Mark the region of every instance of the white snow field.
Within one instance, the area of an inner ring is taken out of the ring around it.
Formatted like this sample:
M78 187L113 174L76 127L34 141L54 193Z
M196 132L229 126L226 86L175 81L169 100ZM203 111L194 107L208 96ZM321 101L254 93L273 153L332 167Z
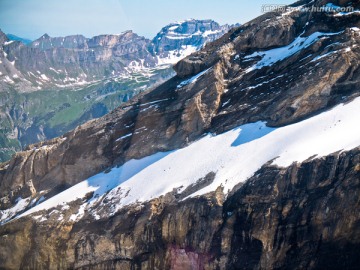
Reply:
M131 160L118 168L114 168L108 173L101 173L86 180L35 206L17 217L25 216L46 209L50 209L59 205L64 205L79 198L83 198L88 192L94 191L93 198L85 202L77 215L73 215L72 220L81 218L86 208L96 217L100 217L96 209L90 209L95 203L105 198L110 201L112 206L111 211L106 215L111 215L124 206L149 200L163 195L176 189L180 192L190 185L195 183L210 172L217 173L214 180L210 185L189 196L198 196L214 190L222 184L226 193L237 184L245 181L267 162L273 159L272 164L284 167L288 166L295 162L301 162L315 155L319 158L340 150L350 150L360 145L360 127L359 123L360 107L360 97L347 104L341 104L327 111L297 123L276 129L267 127L263 121L244 125L219 135L207 135L195 142L184 148L168 152L162 152L137 160ZM7 220L18 212L24 209L24 199L18 199L21 206L15 205L14 209L10 209L0 212L2 221Z

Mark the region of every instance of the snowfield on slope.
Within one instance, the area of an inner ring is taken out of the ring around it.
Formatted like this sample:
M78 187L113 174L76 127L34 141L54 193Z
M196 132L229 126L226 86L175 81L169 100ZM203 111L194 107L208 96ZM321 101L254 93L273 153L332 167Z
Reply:
M111 215L124 206L139 202L144 202L163 195L176 189L180 192L190 185L195 183L210 172L216 173L215 179L211 184L189 196L198 196L214 190L220 185L224 186L225 193L229 191L237 184L246 180L268 161L273 160L272 164L284 167L288 166L295 162L301 162L313 156L324 156L340 150L350 150L360 145L360 127L357 122L360 114L360 97L347 104L341 104L330 110L300 122L276 129L267 127L263 121L244 125L219 135L207 135L195 142L184 148L168 152L162 152L137 160L130 160L121 167L113 168L109 173L101 173L90 178L35 206L17 217L29 215L40 210L49 209L58 205L65 205L77 198L81 198L91 191L95 192L93 197L82 206L81 212L74 216L73 220L81 218L85 208L98 218L103 214L98 207L91 209L95 202L104 199L111 203L112 209L105 215Z
M343 32L332 33L328 33L316 32L307 37L298 36L292 43L286 46L273 49L267 51L263 51L255 52L253 54L245 56L244 59L246 61L251 60L256 57L262 57L257 63L250 67L245 71L247 73L257 69L261 69L261 68L266 66L270 66L279 61L281 61L295 54L308 47L314 43L321 39L327 38L330 36L341 34Z

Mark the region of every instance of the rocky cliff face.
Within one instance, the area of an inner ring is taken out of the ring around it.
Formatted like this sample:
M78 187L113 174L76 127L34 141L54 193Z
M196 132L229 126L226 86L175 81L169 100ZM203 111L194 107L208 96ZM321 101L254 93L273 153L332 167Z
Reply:
M201 198L179 201L170 194L162 198L151 201L138 208L123 209L111 218L96 220L89 216L76 223L58 221L57 216L40 223L31 218L24 218L0 227L2 267L10 269L51 269L55 268L88 269L262 269L355 269L359 262L357 254L360 248L358 223L360 218L358 211L353 211L360 206L358 197L360 173L359 167L360 157L359 148L355 150L293 165L287 168L264 166L242 186L237 189L225 200L221 188ZM49 226L54 229L49 232Z
M104 117L89 122L54 140L30 146L1 167L0 175L1 219L3 224L0 228L0 257L4 268L23 269L27 268L136 269L323 269L354 269L358 266L359 231L359 130L356 125L359 100L359 33L360 22L358 12L328 12L316 13L296 11L283 13L279 11L266 14L234 30L175 65L178 75L150 91L142 93ZM328 1L315 1L315 6L327 5ZM313 2L304 1L296 5L312 6ZM349 2L334 3L343 6Z

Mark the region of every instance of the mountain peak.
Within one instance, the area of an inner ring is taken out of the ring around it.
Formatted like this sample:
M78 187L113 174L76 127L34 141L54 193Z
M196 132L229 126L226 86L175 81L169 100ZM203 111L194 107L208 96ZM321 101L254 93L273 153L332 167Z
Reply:
M160 53L164 51L171 51L175 50L180 47L185 46L191 46L197 49L201 48L205 44L214 40L218 38L228 31L231 28L227 25L221 26L216 22L212 20L208 19L204 20L190 19L184 20L171 23L164 27L160 31L153 40L157 52Z
M50 39L50 36L46 33L39 38L41 39Z
M178 21L171 23L164 27L163 27L161 31L172 31L179 32L185 34L185 33L190 34L196 33L198 31L203 32L208 30L212 30L214 28L218 28L220 29L221 27L218 23L212 20L208 19L204 20L190 19L185 19L187 20ZM174 26L178 26L181 28L174 28Z

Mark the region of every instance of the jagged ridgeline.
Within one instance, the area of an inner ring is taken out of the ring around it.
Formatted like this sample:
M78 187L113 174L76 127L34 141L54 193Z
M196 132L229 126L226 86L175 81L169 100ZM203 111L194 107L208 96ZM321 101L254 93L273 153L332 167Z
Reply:
M32 145L0 166L0 267L7 269L288 269L355 269L359 267L360 235L360 128L357 121L360 111L360 3L353 1L323 1L301 1L292 5L292 9L269 12L241 26L237 27L175 64L176 75L148 91L140 93L103 117L87 122L58 138ZM304 8L329 7L321 12L309 12ZM342 12L339 7L354 7ZM176 26L169 26L170 31L176 32Z
M62 37L51 37L46 34L36 40L25 45L22 40L12 35L7 36L0 31L0 119L1 126L0 133L0 161L7 161L13 153L30 144L59 136L81 124L91 119L100 117L109 112L138 93L173 76L172 64L201 48L205 44L218 38L228 31L232 27L227 25L221 26L212 20L196 20L193 19L170 24L162 29L152 41L129 31L116 35L104 35L87 38L81 35Z

